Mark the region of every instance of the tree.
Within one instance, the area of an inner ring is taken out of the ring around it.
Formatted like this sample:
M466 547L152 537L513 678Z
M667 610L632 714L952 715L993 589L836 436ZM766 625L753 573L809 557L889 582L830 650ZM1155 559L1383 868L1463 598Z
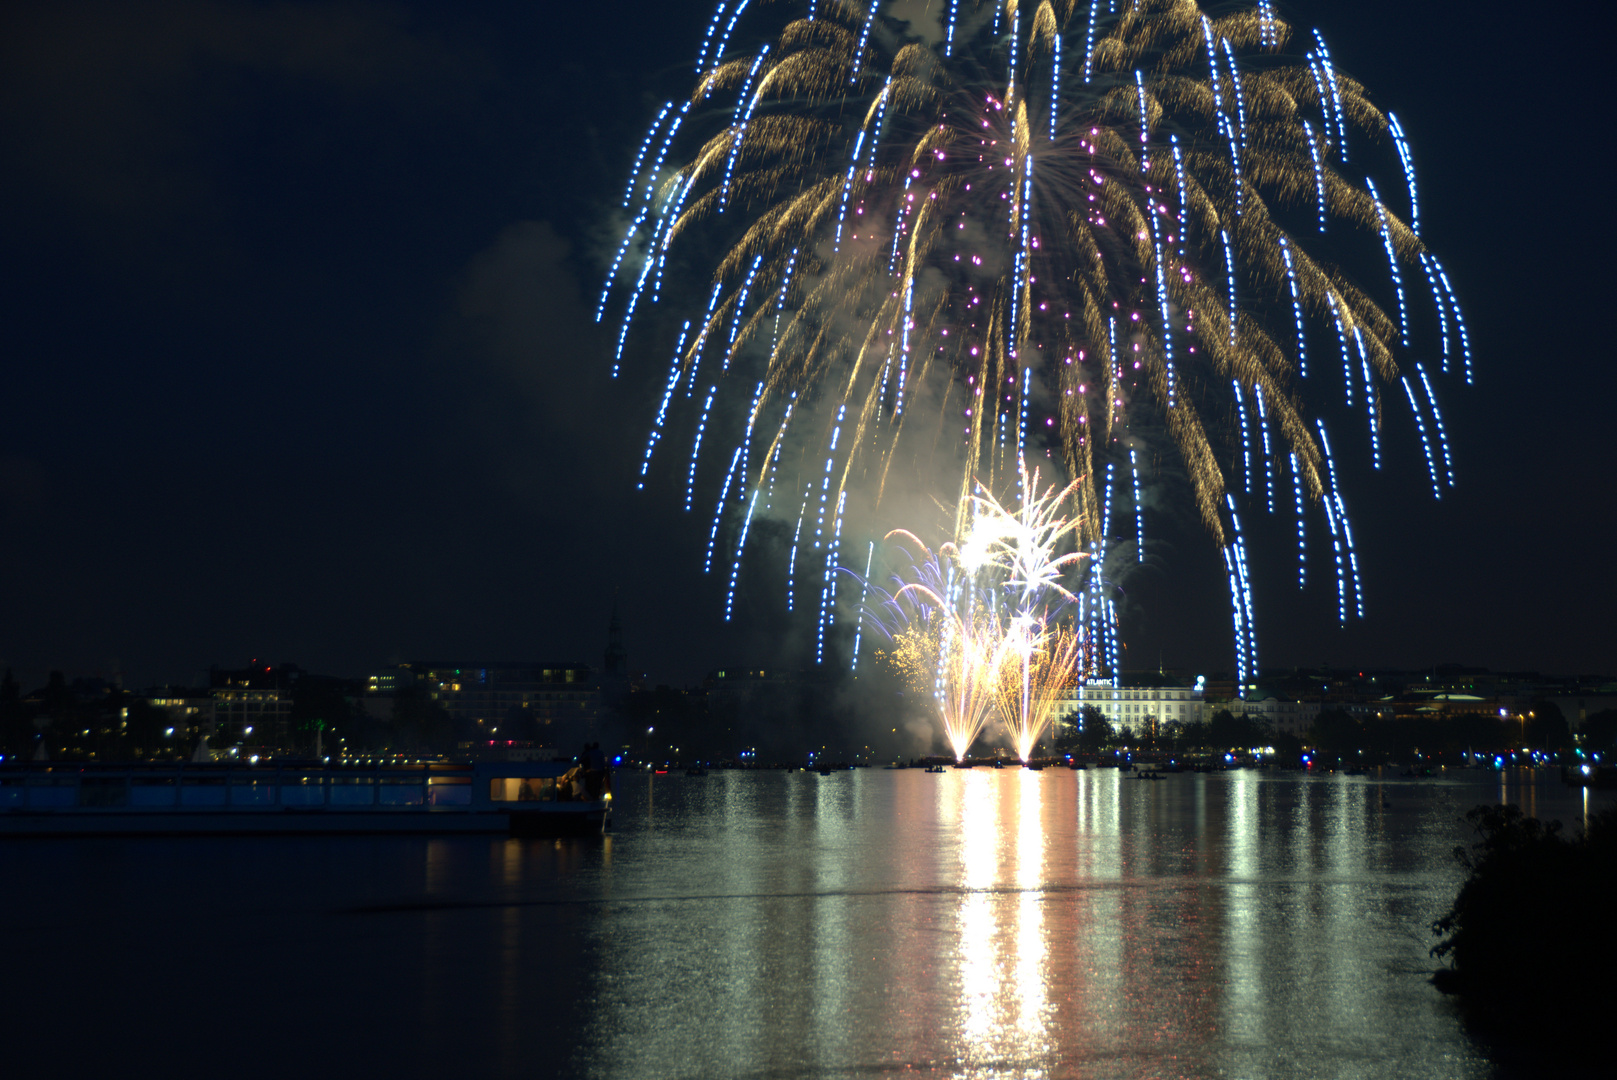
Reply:
M1559 822L1544 823L1524 815L1515 804L1476 807L1465 816L1481 838L1470 849L1456 848L1455 857L1469 872L1450 910L1431 926L1441 938L1431 954L1450 959L1452 967L1437 980L1439 987L1458 994L1469 1018L1485 1033L1517 1042L1599 1055L1608 1052L1597 1034L1609 1020L1610 982L1617 967L1617 937L1603 932L1617 891L1617 809L1609 808L1591 818L1585 834L1569 841L1560 835ZM1522 993L1522 987L1588 987L1594 990L1568 994Z
M132 757L173 757L180 746L179 731L172 737L166 734L175 724L167 710L153 705L145 699L130 697L125 705L124 738L126 755Z
M1557 751L1571 747L1571 735L1569 726L1558 706L1553 702L1545 700L1536 702L1532 710L1533 716L1527 723L1527 735L1530 745L1548 751Z
M1346 754L1363 747L1365 732L1360 723L1343 710L1323 710L1316 716L1311 733L1311 741L1321 753Z
M428 755L445 754L453 751L456 738L454 723L447 710L422 687L413 686L398 690L394 700L391 730L383 740L387 748L395 752Z
M1273 747L1276 759L1291 766L1296 766L1300 763L1303 747L1302 740L1289 732L1277 731L1270 731L1266 737L1268 745Z
M1445 722L1450 732L1451 750L1483 752L1503 748L1510 726L1501 723L1497 716L1478 713L1466 713L1455 717L1447 718Z
M1265 741L1267 736L1261 725L1244 714L1236 718L1228 709L1216 711L1208 727L1207 739L1210 744L1222 748L1254 746Z
M1209 726L1207 722L1200 720L1177 725L1174 734L1178 744L1186 748L1201 748L1210 745Z
M20 699L20 689L13 676L11 669L7 668L0 682L0 755L26 757L33 753L36 740L35 729Z
M1076 748L1087 753L1096 753L1115 743L1117 736L1114 728L1097 706L1085 704L1080 711L1080 723L1075 742Z
M338 734L349 735L351 730L359 727L356 721L362 711L352 701L343 683L325 678L306 678L297 681L292 691L292 703L289 719L300 752L313 756L317 746L330 753ZM354 729L351 738L362 734Z
M1617 750L1617 710L1608 709L1594 714L1586 718L1581 726L1580 733L1584 747L1592 752L1609 753Z

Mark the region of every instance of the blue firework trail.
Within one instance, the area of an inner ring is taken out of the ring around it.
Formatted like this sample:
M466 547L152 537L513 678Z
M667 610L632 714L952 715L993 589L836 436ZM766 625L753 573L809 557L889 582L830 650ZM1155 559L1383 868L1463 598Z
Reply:
M683 473L685 509L717 492L703 566L729 558L724 614L731 619L758 516L793 524L784 485L803 488L786 564L788 611L795 607L798 547L811 540L821 588L815 611L817 657L831 656L844 532L868 545L859 603L867 601L883 485L910 484L933 463L962 469L961 492L1020 486L1018 462L1077 479L1072 510L1089 523L1073 543L1088 555L1077 610L1096 663L1116 673L1123 643L1106 570L1112 508L1127 456L1136 562L1143 558L1145 488L1140 455L1174 449L1204 524L1225 552L1243 686L1258 670L1249 513L1295 513L1298 587L1307 584L1307 514L1324 513L1336 571L1339 620L1365 611L1352 530L1324 426L1310 415L1309 333L1337 333L1347 406L1368 426L1370 464L1381 467L1383 407L1411 408L1434 498L1454 484L1453 457L1431 372L1474 378L1471 345L1454 284L1424 238L1412 148L1401 118L1378 110L1336 63L1320 31L1297 34L1267 1L1213 15L1109 0L1024 11L989 0L939 0L940 41L918 44L887 5L721 2L700 33L694 92L655 105L615 198L624 222L596 307L597 321L616 320L612 374L646 363L634 331L672 304L689 310L671 361L661 351L644 377L657 391L636 484L644 489L656 466ZM1373 229L1388 271L1384 284L1365 289L1341 276L1321 234L1345 244ZM1433 345L1405 287L1404 265L1420 264L1437 317ZM1374 178L1346 175L1347 145L1357 134L1356 166L1408 191L1387 201ZM689 461L661 461L654 451L675 430L692 441ZM1300 194L1306 236L1269 215ZM1293 500L1276 495L1276 471L1290 466ZM953 437L919 448L940 417ZM753 453L758 424L776 436ZM863 617L845 632L862 643ZM1410 452L1388 444L1389 464Z

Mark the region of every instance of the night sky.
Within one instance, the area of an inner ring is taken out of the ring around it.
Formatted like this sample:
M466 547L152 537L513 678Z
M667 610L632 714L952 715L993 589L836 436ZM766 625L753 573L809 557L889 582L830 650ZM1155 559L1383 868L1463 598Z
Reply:
M783 623L775 582L759 582L732 625L722 622L724 580L700 574L707 516L682 514L672 482L637 494L633 476L658 389L649 362L612 384L608 337L589 320L619 195L641 133L664 99L684 92L709 7L679 3L9 2L0 13L0 310L5 423L0 426L0 659L33 686L53 667L84 676L121 670L130 685L193 680L211 664L294 661L316 671L358 675L393 658L599 658L616 591L633 667L676 685L728 664L789 660L800 634ZM1360 439L1340 457L1360 548L1369 618L1339 630L1322 562L1309 592L1295 596L1286 527L1255 538L1263 663L1417 667L1452 662L1566 673L1617 670L1610 355L1611 218L1604 203L1605 109L1596 28L1465 3L1279 4L1300 28L1321 27L1339 64L1401 118L1415 147L1425 238L1443 257L1468 315L1478 386L1441 391L1460 489L1434 505L1406 413L1391 407L1386 469L1372 475ZM1129 584L1128 666L1233 671L1227 594L1217 551L1203 534L1164 526L1152 565Z

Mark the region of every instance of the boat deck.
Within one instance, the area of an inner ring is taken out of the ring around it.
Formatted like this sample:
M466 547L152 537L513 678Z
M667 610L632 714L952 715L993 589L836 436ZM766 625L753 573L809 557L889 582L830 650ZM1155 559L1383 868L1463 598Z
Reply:
M519 835L601 831L610 812L610 774L591 777L593 792L575 794L580 778L568 762L481 762L398 766L194 764L117 765L38 763L0 769L0 835L359 833L511 833Z

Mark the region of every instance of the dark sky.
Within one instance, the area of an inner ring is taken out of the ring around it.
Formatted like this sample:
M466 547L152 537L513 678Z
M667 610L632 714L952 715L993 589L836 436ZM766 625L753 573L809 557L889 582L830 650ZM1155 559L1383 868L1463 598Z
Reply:
M656 681L683 682L729 662L772 657L785 630L772 584L723 624L723 579L699 574L707 520L681 514L673 490L636 494L632 474L656 391L644 377L609 383L607 343L587 318L616 201L640 135L662 99L683 89L710 8L681 4L11 1L0 15L0 317L6 373L0 434L0 658L33 683L54 666L82 675L122 670L133 685L194 678L210 664L292 660L316 670L357 675L393 657L599 658L614 590L619 594L632 662ZM1468 312L1479 385L1443 394L1460 489L1434 506L1415 445L1397 441L1381 475L1343 454L1364 568L1370 618L1338 630L1328 588L1292 595L1283 530L1257 547L1259 616L1265 666L1322 663L1416 667L1449 661L1560 672L1614 671L1612 360L1606 323L1612 222L1604 210L1604 116L1594 33L1467 3L1281 4L1282 14L1325 30L1338 63L1402 118L1416 148L1425 238L1443 255ZM1131 584L1131 664L1232 670L1226 591L1215 549L1201 535L1166 533L1154 568Z

